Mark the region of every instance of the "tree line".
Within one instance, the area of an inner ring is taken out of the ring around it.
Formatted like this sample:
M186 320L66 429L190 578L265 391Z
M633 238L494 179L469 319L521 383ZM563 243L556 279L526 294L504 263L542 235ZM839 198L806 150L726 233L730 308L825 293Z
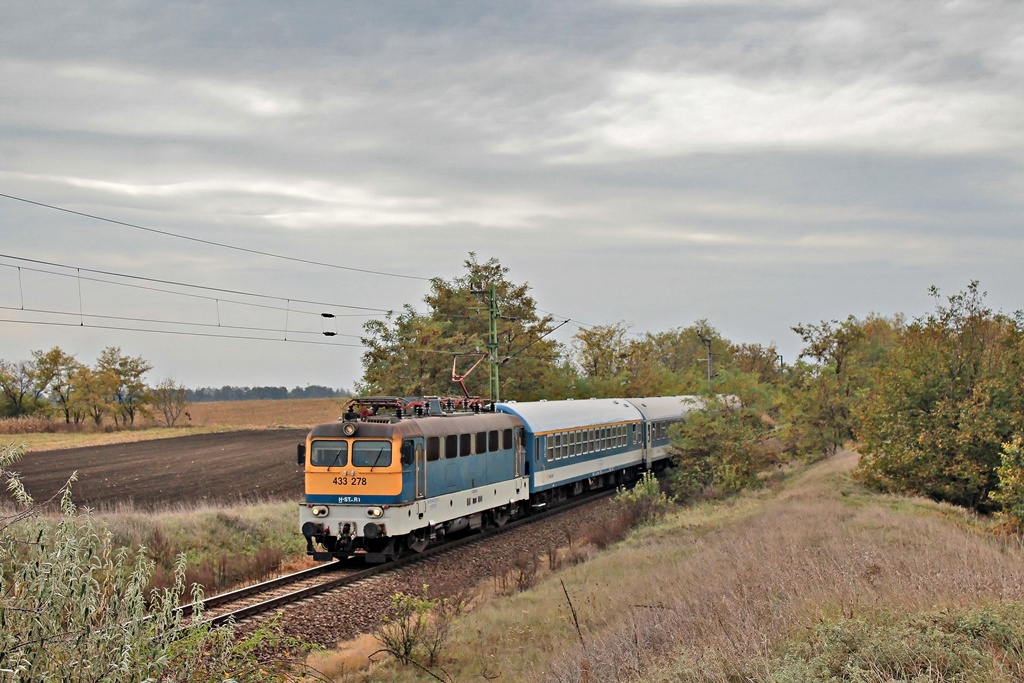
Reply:
M92 366L82 363L56 345L48 350L31 350L31 359L19 361L0 360L0 416L17 418L31 416L58 417L68 424L92 423L97 427L110 420L116 428L134 425L138 418L156 415L166 426L173 426L191 402L270 399L329 398L349 395L345 390L316 385L288 389L284 387L232 387L189 389L170 379L165 379L152 387L144 378L153 368L152 364L141 356L131 356L112 346L104 349Z
M343 388L336 389L320 385L309 385L305 387L296 387L289 389L283 386L264 386L248 387L224 386L219 388L207 387L187 390L188 401L196 403L207 402L256 400L268 400L345 397L350 395L348 391Z
M949 297L932 288L935 311L909 321L901 314L795 324L792 328L804 345L798 357L785 364L774 346L728 340L706 320L662 332L634 333L626 322L580 328L566 345L550 339L556 322L539 311L526 283L512 283L497 258L481 262L470 252L463 276L433 280L421 310L408 303L400 312L364 325L363 380L356 385L357 393L396 395L447 395L461 391L451 374L464 375L485 353L489 337L487 292L492 285L499 301L497 360L503 400L706 394L713 408L673 429L678 464L673 473L679 494L727 492L761 484L770 470L789 460L830 456L849 443L863 455L856 476L878 490L921 495L984 512L1004 512L1010 524L1024 524L1024 317L991 310L977 281ZM488 394L487 359L463 380L471 394Z
M150 415L156 410L169 427L174 424L188 403L186 388L170 379L165 379L155 386L148 385L143 377L154 367L141 356L130 356L113 346L105 348L92 366L81 362L57 346L47 350L31 350L32 359L13 362L0 359L0 414L6 417L44 416L60 415L67 424L92 423L98 427L110 419L115 426L133 426L137 418Z

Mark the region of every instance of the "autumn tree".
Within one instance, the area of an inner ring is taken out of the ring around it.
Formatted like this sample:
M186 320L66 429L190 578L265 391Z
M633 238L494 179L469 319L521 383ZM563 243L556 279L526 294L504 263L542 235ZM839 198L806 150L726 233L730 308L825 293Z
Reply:
M9 415L17 417L30 412L33 405L32 397L35 384L35 364L30 361L23 361L11 362L0 359L0 389L7 402L7 411Z
M778 392L773 385L761 382L757 374L734 370L724 370L718 384L720 393L704 393L705 409L689 413L686 420L670 428L671 442L676 451L670 478L674 490L684 500L703 493L728 494L760 485L760 474L780 462L781 452L771 441L775 426L772 416L777 410Z
M189 407L188 392L184 385L179 384L168 378L160 382L152 391L152 403L159 410L166 427L173 427L180 415Z
M580 375L579 390L582 395L597 397L620 396L626 380L625 376L630 345L627 339L628 327L623 321L615 324L581 328L572 338L571 347L572 357Z
M489 325L487 291L494 285L500 317L498 324L498 351L494 360L500 364L501 397L529 400L539 398L557 398L567 387L560 346L547 336L554 329L551 317L539 315L528 284L513 283L506 277L509 270L494 258L482 263L471 253L464 263L465 273L451 280L434 278L424 299L426 310L422 313L408 303L399 313L367 322L364 327L366 335L362 340L367 349L363 356L364 375L356 390L364 394L407 395L449 395L459 390L452 380L453 359L458 373L463 374L488 352ZM474 395L488 395L488 358L466 380L467 389Z
M859 434L864 444L859 474L865 480L885 490L918 494L983 511L993 506L989 496L997 484L1003 446L1024 430L1024 336L1020 319L991 311L975 280L965 290L942 300L936 288L930 290L937 303L935 312L910 324L880 366L875 386L863 407Z
M71 423L71 395L74 388L73 379L75 373L81 365L74 356L66 353L57 345L47 351L37 350L31 352L37 369L35 387L36 391L40 393L48 390L52 399L63 410L66 423Z
M79 366L74 370L71 378L72 390L69 397L68 409L76 425L87 418L92 420L96 426L100 426L105 416L112 413L114 409L112 398L114 390L112 384L113 378L108 374L100 372L84 364Z
M150 391L142 377L152 369L152 365L140 356L132 357L124 355L119 347L108 347L102 351L97 363L96 370L102 377L102 385L110 391L110 402L114 408L113 414L116 424L119 416L123 424L134 424L136 416L145 410L151 401Z

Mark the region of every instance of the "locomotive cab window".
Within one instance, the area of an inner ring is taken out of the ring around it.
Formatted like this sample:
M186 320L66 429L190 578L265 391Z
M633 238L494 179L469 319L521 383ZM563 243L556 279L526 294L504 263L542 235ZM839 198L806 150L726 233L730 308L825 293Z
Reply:
M511 429L507 429L502 431L502 449L509 450L513 448L513 433Z
M344 441L313 441L311 450L310 463L312 466L323 467L343 467L348 465L348 443Z
M413 440L404 440L401 447L401 461L403 465L410 465L414 463L415 448Z
M353 441L351 458L353 467L366 467L370 468L391 466L392 460L392 443L388 441L366 441Z

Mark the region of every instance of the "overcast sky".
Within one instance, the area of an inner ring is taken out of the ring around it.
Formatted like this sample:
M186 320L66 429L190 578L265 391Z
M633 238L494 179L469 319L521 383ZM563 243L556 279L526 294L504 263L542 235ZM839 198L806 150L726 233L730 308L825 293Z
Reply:
M17 361L57 344L90 364L106 345L152 361L151 383L168 376L189 386L351 384L361 376L359 334L367 316L421 302L430 276L458 276L468 252L501 260L513 281L529 281L540 309L583 324L630 323L634 332L663 331L705 318L734 342L777 343L789 362L801 348L791 325L869 313L921 315L931 310L930 284L951 295L978 278L994 309L1024 309L1024 2L550 2L59 2L0 3L0 193L148 228L141 230L0 197L0 358ZM172 237L153 230L241 247L248 252ZM325 263L318 265L260 255L254 251ZM558 331L563 342L578 328L569 323Z

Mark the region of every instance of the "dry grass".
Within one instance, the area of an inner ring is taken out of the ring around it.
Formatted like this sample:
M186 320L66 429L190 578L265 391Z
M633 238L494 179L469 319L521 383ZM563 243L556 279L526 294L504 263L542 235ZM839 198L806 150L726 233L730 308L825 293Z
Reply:
M158 426L154 423L141 424L136 428L114 431L97 430L93 425L79 425L81 431L66 431L66 425L34 419L19 432L17 422L0 426L5 441L26 445L26 450L32 452L143 441L195 434L254 429L307 428L322 423L336 420L341 413L345 398L305 399L218 402L192 404L174 428ZM55 430L47 431L47 425L53 425Z
M1024 601L1024 554L1019 544L999 540L982 528L984 523L956 509L920 500L868 495L849 481L848 473L857 457L847 452L811 468L777 491L761 491L684 510L656 527L644 527L614 551L595 555L589 562L563 571L529 592L495 600L466 619L443 667L461 681L501 675L501 680L580 682L585 667L590 681L753 681L808 680L782 674L787 655L806 651L809 635L833 624L862 624L860 634L907 632L905 624L891 625L891 615L947 614L949 623L971 622L970 611L980 607L1016 610L1013 601ZM979 649L994 662L986 680L1015 681L1024 655L1024 643L1019 652ZM950 662L922 661L896 680L978 680L946 675ZM387 670L371 680L429 680L410 671ZM572 603L571 608L557 579L563 579ZM879 666L878 677L863 680L889 680ZM924 616L922 624L937 623L935 617Z

